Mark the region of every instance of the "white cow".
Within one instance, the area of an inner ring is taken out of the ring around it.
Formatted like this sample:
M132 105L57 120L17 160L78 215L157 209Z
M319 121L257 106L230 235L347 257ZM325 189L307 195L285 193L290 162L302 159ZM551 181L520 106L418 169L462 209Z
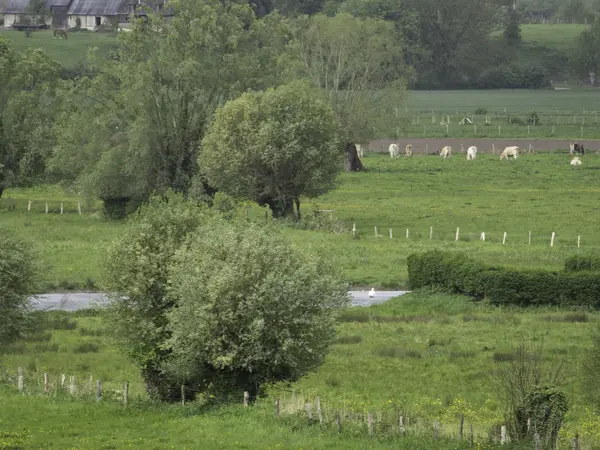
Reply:
M405 147L405 157L410 157L412 156L413 148L412 144L407 144Z
M390 144L390 145L388 150L391 158L397 157L399 154L399 148L397 144L395 143Z
M518 156L519 151L519 147L517 146L510 146L505 148L500 155L500 159L501 161L504 157L508 160L511 156L516 160Z
M444 159L445 159L451 156L451 146L444 146L441 151L440 154L440 156Z
M473 160L476 158L477 152L478 150L476 146L470 146L467 150L467 160Z
M571 160L570 165L575 166L579 166L583 163L582 162L579 158L579 156L576 156Z
M357 151L358 156L361 158L363 158L364 154L364 150L361 144L355 144Z

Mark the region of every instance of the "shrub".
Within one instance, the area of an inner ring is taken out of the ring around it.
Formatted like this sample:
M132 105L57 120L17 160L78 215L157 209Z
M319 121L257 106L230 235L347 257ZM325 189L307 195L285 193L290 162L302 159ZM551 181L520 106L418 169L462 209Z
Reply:
M29 243L4 226L0 226L0 344L7 344L25 335L32 325L31 317L29 313L29 297L36 292L38 283L37 274L38 269L37 256Z
M170 336L163 347L171 352L162 369L174 378L193 380L192 389L223 399L247 390L252 400L257 396L265 383L296 380L321 365L335 336L335 324L339 310L349 305L347 286L338 270L320 259L294 249L284 237L273 229L256 224L229 222L220 217L213 217L199 227L175 255L169 266L168 301L178 306L167 313L166 329Z
M574 255L566 259L564 266L564 270L568 272L583 271L600 271L600 256L591 255L583 256L578 255Z
M461 254L436 250L427 253L411 255L407 260L410 288L415 289L429 287L439 287L451 293L463 294L478 299L485 298L496 304L512 304L523 306L548 304L552 305L600 307L600 273L587 271L575 272L553 272L541 270L533 270L521 271L507 268L486 266Z

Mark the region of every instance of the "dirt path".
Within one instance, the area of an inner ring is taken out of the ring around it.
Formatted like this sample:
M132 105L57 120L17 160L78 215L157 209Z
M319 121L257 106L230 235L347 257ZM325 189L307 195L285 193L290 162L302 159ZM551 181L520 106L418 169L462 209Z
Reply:
M472 139L464 138L413 138L415 139L406 138L398 141L401 155L403 155L405 145L409 143L413 145L413 153L417 154L438 153L444 145L451 145L454 154L460 152L461 144L463 145L465 150L472 145L477 146L479 152L484 153L492 153L492 145L493 143L498 154L505 146L514 145L518 145L523 151L527 151L530 145L537 151L545 151L561 149L568 150L570 143L566 140L542 140L517 138L513 139L501 139L479 138ZM370 142L371 151L387 153L389 145L394 141L390 139L383 139ZM580 140L579 142L583 143L586 150L596 150L600 149L600 140Z

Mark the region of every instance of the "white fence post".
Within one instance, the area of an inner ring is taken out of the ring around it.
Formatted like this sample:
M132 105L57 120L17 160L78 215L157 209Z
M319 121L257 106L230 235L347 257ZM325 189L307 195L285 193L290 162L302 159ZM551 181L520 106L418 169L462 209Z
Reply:
M531 236L531 231L529 231L528 238L528 245L531 245L531 240L532 234Z
M353 227L352 230L353 236L356 236L356 227L355 223L353 223Z
M577 247L580 248L581 238L581 237L582 236L578 235L577 243Z
M555 232L552 232L551 241L550 246L553 247L554 245L555 236Z
M430 226L430 230L429 239L432 240L433 234L433 228L434 227Z
M391 227L389 230L389 236L391 240L393 238L393 234L392 229Z
M406 232L406 239L410 238L409 237L409 230L407 227Z
M503 239L502 244L504 245L506 241L507 234L506 230L503 235Z
M459 227L457 227L455 240L458 241L459 239Z
M375 225L374 229L375 237L378 237L377 227Z

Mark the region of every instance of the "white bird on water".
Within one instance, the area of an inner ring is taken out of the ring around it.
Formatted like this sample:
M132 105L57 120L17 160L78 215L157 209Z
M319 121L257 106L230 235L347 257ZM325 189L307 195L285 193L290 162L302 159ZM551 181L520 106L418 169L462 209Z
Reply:
M369 292L369 298L374 298L375 296L375 292L374 288L370 288L372 289Z

